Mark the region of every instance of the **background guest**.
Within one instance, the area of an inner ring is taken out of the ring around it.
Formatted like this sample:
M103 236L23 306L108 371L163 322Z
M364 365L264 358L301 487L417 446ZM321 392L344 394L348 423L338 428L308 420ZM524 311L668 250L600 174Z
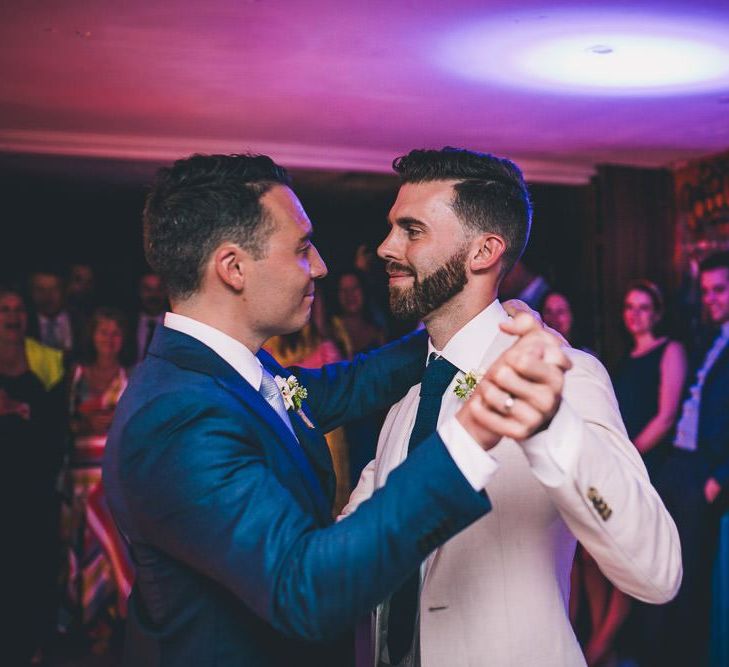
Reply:
M631 340L631 348L618 365L613 375L614 388L624 422L629 436L641 454L652 479L665 456L670 444L668 440L674 427L687 374L687 357L683 344L656 332L664 313L664 303L662 293L656 285L646 280L637 280L630 284L625 294L623 308L623 322Z
M663 296L656 285L646 280L637 280L630 284L624 297L623 322L631 340L631 349L621 360L613 376L614 389L628 435L639 451L652 478L665 458L668 445L668 438L674 426L685 379L687 363L684 348L679 342L657 334L657 328L664 314ZM613 652L617 636L621 631L621 652L633 654L644 616L641 603L632 603L630 598L615 588L602 574L589 554L581 552L578 563L590 612L592 630L585 644L585 653L589 665L598 664ZM631 606L636 607L630 618Z
M692 355L692 366L670 455L657 472L655 485L676 523L681 540L684 575L678 595L671 603L653 611L642 628L642 657L646 665L672 665L703 664L707 645L711 566L714 558L720 518L727 507L729 482L729 324L729 252L720 252L701 261L699 279L705 316L711 330L710 342Z
M0 502L3 530L6 536L4 605L9 615L9 629L2 647L7 664L22 665L40 657L40 652L52 633L56 602L55 579L58 565L56 480L62 457L65 432L62 395L63 360L60 352L26 339L27 314L25 305L18 291L0 287L0 441L3 445L4 472ZM33 367L40 369L46 383L33 372ZM32 353L33 364L26 351L29 347Z
M126 552L106 507L101 477L101 463L107 436L116 405L127 384L127 375L120 359L124 338L126 322L122 312L109 308L99 308L91 318L88 334L90 344L88 361L74 366L70 388L71 429L74 439L67 480L68 489L62 530L67 546L67 572L61 622L63 628L80 630L88 634L98 651L104 649L110 640L115 621L125 615L127 598L131 587L131 569Z
M336 304L332 318L333 336L340 341L348 359L361 352L367 352L383 344L386 339L384 330L376 325L369 315L369 304L370 300L365 281L358 270L353 269L342 272L335 281L335 292ZM354 421L345 425L346 440L349 446L350 488L354 488L365 465L374 457L379 430L384 418L384 414Z
M543 321L550 327L558 332L574 347L595 355L594 351L587 347L582 327L576 325L572 306L566 295L560 292L552 291L545 295L541 311Z
M81 263L70 264L66 289L66 303L71 314L79 319L85 325L97 304L95 271L89 264Z
M274 356L282 366L301 366L307 368L318 368L328 363L332 363L342 360L347 353L347 348L340 350L336 343L330 336L332 326L326 312L326 308L320 286L317 282L315 286L315 297L312 307L311 318L304 328L296 332L271 338L264 345L265 349Z
M349 270L341 273L337 278L335 286L336 290L336 302L333 320L334 325L343 329L349 342L349 356L376 348L384 343L386 338L384 330L371 319L369 312L369 304L370 298L366 287L366 283L359 271L355 270Z
M160 276L153 272L149 271L141 276L138 286L138 294L139 310L132 319L132 325L133 337L130 341L133 350L132 355L135 363L140 362L145 356L155 330L163 322L165 310L167 309L167 294Z
M43 344L62 351L68 356L74 356L78 352L79 342L79 327L65 306L65 295L63 279L60 272L50 269L44 269L32 273L29 280L29 288L33 309L33 313L29 321L29 332Z

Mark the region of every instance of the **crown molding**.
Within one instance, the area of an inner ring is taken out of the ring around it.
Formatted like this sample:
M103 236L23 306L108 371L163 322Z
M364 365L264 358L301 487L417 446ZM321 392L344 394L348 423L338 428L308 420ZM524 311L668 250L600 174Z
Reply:
M398 150L370 149L245 140L221 140L201 138L161 137L35 130L6 129L0 131L0 152L120 159L134 161L168 162L193 153L232 153L249 151L268 155L289 168L380 173L391 173L392 158L402 152ZM528 181L534 182L579 185L588 183L595 173L594 165L530 159L510 156L519 165Z

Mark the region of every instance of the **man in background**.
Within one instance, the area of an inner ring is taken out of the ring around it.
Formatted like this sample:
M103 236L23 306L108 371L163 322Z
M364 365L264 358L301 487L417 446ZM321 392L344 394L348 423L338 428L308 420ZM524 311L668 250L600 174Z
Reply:
M641 624L641 665L673 665L702 664L706 652L710 603L711 570L716 548L719 520L727 507L729 483L729 251L706 257L700 264L700 283L702 304L711 335L707 344L692 354L693 371L690 375L670 457L658 471L655 483L675 521L681 538L684 567L684 579L676 600L662 608L640 610L646 619Z
M38 339L43 344L63 352L67 357L80 349L81 337L80 326L75 322L65 304L65 293L63 279L61 273L51 269L42 269L31 273L29 281L29 289L33 312L28 323L28 331L30 335Z
M139 309L132 321L132 336L133 353L132 357L136 363L141 362L145 356L157 327L162 325L167 304L167 294L161 277L155 272L147 271L140 277L138 285L138 295Z

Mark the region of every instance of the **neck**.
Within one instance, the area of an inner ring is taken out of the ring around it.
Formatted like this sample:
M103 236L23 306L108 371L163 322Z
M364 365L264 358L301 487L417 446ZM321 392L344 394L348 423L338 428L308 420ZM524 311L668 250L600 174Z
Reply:
M650 332L645 332L634 336L634 352L640 353L648 349L654 345L658 339Z
M464 289L463 291L423 318L425 325L434 347L438 350L443 350L452 337L471 320L495 300L497 295L495 289Z
M270 336L262 334L249 327L239 312L234 312L228 307L228 303L210 296L194 295L183 302L173 302L171 306L172 312L189 317L214 328L222 332L246 346L253 354L257 353L265 342Z
M101 369L109 369L114 368L119 366L118 358L114 355L98 355L94 364L96 366Z

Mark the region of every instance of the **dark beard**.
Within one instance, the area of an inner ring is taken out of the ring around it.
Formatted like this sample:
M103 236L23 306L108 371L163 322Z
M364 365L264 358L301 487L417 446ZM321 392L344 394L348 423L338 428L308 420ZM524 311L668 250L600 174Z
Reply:
M454 254L441 266L421 280L416 277L413 286L409 288L390 287L390 307L393 314L400 319L415 319L420 320L444 304L457 294L462 291L468 280L466 273L465 264L468 252L468 248L463 248Z

